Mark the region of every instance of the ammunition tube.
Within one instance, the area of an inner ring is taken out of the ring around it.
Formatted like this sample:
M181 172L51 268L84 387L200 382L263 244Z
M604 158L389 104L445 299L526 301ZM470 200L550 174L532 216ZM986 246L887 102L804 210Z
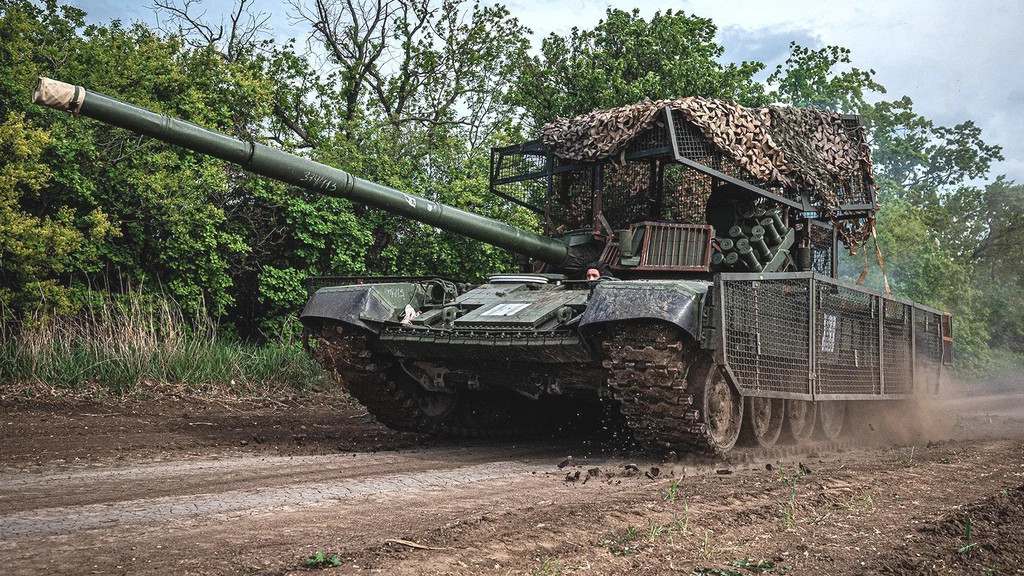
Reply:
M735 252L729 252L725 257L725 265L730 268L736 265L739 260L739 255Z
M734 241L729 238L724 238L719 240L719 246L723 252L728 252L734 248Z
M736 225L731 227L728 232L728 235L732 238L740 238L744 237L744 233L741 226Z
M712 265L717 267L722 265L725 260L725 255L720 252L716 252L712 257L711 261Z
M749 240L745 238L740 238L742 239L737 240L735 244L735 250L741 253L749 248L750 244Z
M782 219L778 211L773 211L770 215L774 223L775 227L778 232L780 236L784 236L789 233L789 228L785 224Z
M757 258L752 248L747 244L742 247L737 246L737 252L747 266L750 271L759 272L764 268Z
M760 221L760 223L768 242L773 246L780 244L783 240L775 227L774 222L772 218L765 218Z
M764 241L762 234L756 233L751 236L749 241L751 246L758 250L758 251L765 260L769 259L771 255L770 249ZM759 226L754 228L760 228Z

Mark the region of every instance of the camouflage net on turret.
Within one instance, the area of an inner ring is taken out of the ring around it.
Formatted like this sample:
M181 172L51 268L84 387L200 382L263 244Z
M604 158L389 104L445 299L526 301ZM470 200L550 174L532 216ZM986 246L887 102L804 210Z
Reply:
M839 190L850 185L851 181L866 180L865 185L873 187L872 161L864 127L846 128L840 113L780 106L754 109L719 100L696 97L685 97L665 100L647 101L623 107L592 112L573 119L560 119L543 126L539 133L543 144L557 156L565 160L589 162L620 156L632 140L663 120L663 108L668 107L694 125L709 142L766 187L780 186L795 190L810 190L827 217L841 205ZM847 222L841 224L841 235L848 245L855 245L871 232L865 221Z

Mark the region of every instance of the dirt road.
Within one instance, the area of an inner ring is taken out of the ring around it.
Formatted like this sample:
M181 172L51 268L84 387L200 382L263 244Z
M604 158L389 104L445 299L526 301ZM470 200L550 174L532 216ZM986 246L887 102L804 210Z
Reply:
M437 574L708 574L1021 573L1024 537L1024 394L946 400L932 412L932 436L894 445L879 437L873 447L759 457L747 455L723 463L694 458L671 462L638 458L618 447L565 438L482 444L429 441L383 429L353 404L310 401L301 406L169 398L137 402L0 401L0 572L7 574L309 574L303 561L319 550L342 564L328 573Z

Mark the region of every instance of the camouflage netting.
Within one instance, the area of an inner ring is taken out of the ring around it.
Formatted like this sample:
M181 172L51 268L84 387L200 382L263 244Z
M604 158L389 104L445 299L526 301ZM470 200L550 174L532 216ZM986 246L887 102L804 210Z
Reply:
M688 97L665 100L648 101L618 108L593 112L573 119L560 119L541 127L540 136L545 146L561 158L573 161L594 161L617 156L625 150L631 140L662 120L662 111L667 106L693 124L718 149L765 186L781 185L786 188L812 190L826 213L840 206L839 188L848 187L850 182L866 180L865 185L874 186L870 152L864 128L845 129L841 115L832 112L777 106L755 110L724 101L697 97Z

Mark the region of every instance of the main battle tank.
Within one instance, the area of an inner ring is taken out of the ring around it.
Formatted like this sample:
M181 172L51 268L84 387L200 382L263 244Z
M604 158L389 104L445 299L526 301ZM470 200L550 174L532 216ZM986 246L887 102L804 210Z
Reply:
M545 234L537 234L357 178L343 171L252 142L245 142L54 80L41 78L32 101L82 115L237 164L249 171L332 196L343 197L486 242L523 256L522 270L491 275L485 284L472 286L441 279L350 279L346 284L323 287L312 294L300 318L314 338L313 354L380 422L399 430L479 436L503 435L562 422L594 405L619 413L640 444L657 451L728 452L740 439L758 446L842 438L850 409L871 409L937 392L942 371L952 363L952 320L948 313L837 280L838 243L854 246L869 236L877 204L869 150L858 117L780 107L754 110L715 100L688 98L641 103L546 125L539 140L491 151L491 191L536 213ZM600 280L583 279L588 267L604 271Z

